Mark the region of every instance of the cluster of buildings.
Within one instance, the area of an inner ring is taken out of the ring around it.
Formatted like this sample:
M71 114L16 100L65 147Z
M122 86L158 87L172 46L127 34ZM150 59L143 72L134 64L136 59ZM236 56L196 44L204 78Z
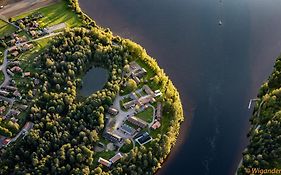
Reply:
M40 13L36 13L17 20L13 23L18 26L22 29L28 32L32 37L32 38L36 38L40 36L42 36L46 34L43 29L42 30L38 22L38 19L42 18L44 16Z
M157 93L151 90L151 89L148 85L144 85L142 88L145 92L146 94L139 97L133 92L131 93L130 97L132 100L125 103L123 105L124 108L127 109L131 108L136 106L136 105L140 107L140 108L149 103L153 103L156 102L155 97L161 96L163 94L158 90L157 89Z
M23 43L25 44L19 44L14 46L10 48L9 49L9 53L14 57L18 56L21 52L24 52L29 50L33 48L34 47L33 44Z
M21 74L23 78L24 77L28 77L32 74L29 72L23 72L22 68L20 66L18 61L17 61L10 63L8 68L7 69L7 73L11 76L13 77L15 74Z
M103 134L103 137L108 140L116 146L120 148L124 145L125 139L133 139L133 141L141 145L149 143L153 138L145 130L149 127L154 130L161 126L162 110L162 106L161 102L158 102L156 107L154 104L158 101L156 99L162 95L161 90L153 90L146 84L139 89L127 95L117 98L119 100L113 106L109 107L107 111L110 115L106 117L106 128ZM147 74L147 71L135 62L131 62L129 66L130 70L127 76L135 80L138 85L141 79ZM123 156L119 153L113 157L109 160L99 157L98 162L105 166L110 167L115 161L115 156L117 161L119 159ZM141 111L148 110L149 107L153 108L153 114L149 112L147 115L151 115L153 119L150 123L138 115Z
M118 153L116 154L108 160L105 159L101 157L99 157L98 162L103 165L107 167L109 167L119 160L123 157L121 153Z
M135 62L131 62L130 65L130 71L128 75L129 78L129 76L138 84L140 83L140 79L146 75L147 73L147 71Z

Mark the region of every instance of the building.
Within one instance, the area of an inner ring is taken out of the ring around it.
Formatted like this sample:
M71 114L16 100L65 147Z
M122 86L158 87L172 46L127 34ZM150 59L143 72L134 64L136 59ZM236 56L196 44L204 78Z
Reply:
M0 95L4 95L5 96L9 95L9 92L2 90L0 90Z
M155 93L154 97L162 96L162 92L159 90L157 90L153 93Z
M24 77L28 77L32 74L29 72L25 72L24 75Z
M146 131L143 135L136 139L137 142L141 145L143 145L151 141L152 139L152 138Z
M162 109L162 105L159 101L157 104L156 115L157 120L160 121L162 117L162 113L161 115Z
M108 109L108 113L112 115L116 115L120 112L115 108L113 107L109 107Z
M143 120L138 118L134 116L130 117L128 119L129 122L139 127L144 128L147 126L147 122L143 121Z
M125 124L123 124L122 126L121 124L121 128L120 126L121 130L130 135L132 135L137 131L135 129Z
M154 96L155 94L154 93L148 85L144 85L143 88L145 92L149 95Z
M19 52L18 51L14 51L10 54L15 57L18 56Z
M117 153L116 155L112 157L109 161L113 164L117 161L123 157L121 153Z
M129 109L131 107L135 106L135 105L137 101L136 100L132 100L132 101L127 102L123 104L123 106L125 109Z
M6 108L5 106L1 106L0 109L0 114L3 114L5 112Z
M110 167L112 163L109 161L103 158L99 157L98 162L103 165L109 167Z
M151 102L152 103L156 101L151 95L145 95L147 96L142 96L142 97L137 100L139 101L137 101L139 106L142 106Z
M151 128L155 130L156 129L158 129L161 125L159 121L155 121L151 127Z
M12 76L14 76L14 73L10 71L12 70L8 69L7 68L7 73Z
M22 72L22 70L19 66L15 66L11 68L11 71L14 72Z
M123 138L109 131L107 131L103 134L104 138L105 138L109 140L114 143L116 142L120 142L122 139Z

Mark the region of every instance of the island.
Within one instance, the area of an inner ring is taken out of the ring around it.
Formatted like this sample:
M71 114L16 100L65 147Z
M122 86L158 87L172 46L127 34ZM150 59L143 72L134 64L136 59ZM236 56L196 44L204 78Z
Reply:
M268 81L264 83L260 89L258 94L258 98L253 100L255 103L255 107L253 112L253 116L250 118L251 126L248 136L250 140L249 144L243 153L243 157L238 170L238 174L281 174L281 110L281 68L281 57L279 56L276 61L273 72L268 79Z
M141 46L130 40L115 35L108 29L97 26L95 22L81 11L77 0L48 0L43 3L38 0L34 7L19 8L14 4L6 5L0 13L0 49L1 53L0 96L0 174L154 174L162 165L176 142L181 124L184 118L180 95L170 79L158 65L155 59L151 58ZM106 79L98 90L94 90L88 95L82 92L85 86L92 86L96 84L97 75L97 69L106 70L99 72L105 74ZM90 80L85 81L84 75L90 73ZM23 0L17 3L30 2L29 0Z

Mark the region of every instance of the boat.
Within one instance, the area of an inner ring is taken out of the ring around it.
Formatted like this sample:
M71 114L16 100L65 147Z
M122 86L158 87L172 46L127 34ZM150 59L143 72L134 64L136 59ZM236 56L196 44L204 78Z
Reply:
M219 24L220 25L222 25L222 21L220 19Z

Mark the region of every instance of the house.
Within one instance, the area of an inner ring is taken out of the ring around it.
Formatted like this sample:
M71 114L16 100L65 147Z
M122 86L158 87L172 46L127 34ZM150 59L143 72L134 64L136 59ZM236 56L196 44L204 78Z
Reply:
M161 125L159 121L155 121L151 127L151 128L155 130L156 129L158 129Z
M145 128L147 126L147 122L143 121L143 120L138 118L134 116L131 117L130 118L129 116L128 121L133 124L142 128Z
M37 36L37 32L35 30L31 30L30 32L29 30L30 35L33 37Z
M104 138L105 138L109 140L114 143L116 142L120 142L122 139L123 138L109 131L107 131L103 134Z
M113 107L109 107L108 109L108 113L112 115L116 115L120 112L115 108Z
M109 167L110 167L112 163L109 161L103 158L99 157L98 162L103 165Z
M118 153L112 157L109 161L113 164L117 161L123 157L121 153Z
M19 66L15 66L11 68L11 71L14 72L22 72L22 70Z
M154 96L154 93L148 85L144 85L143 88L145 92L149 95Z
M137 101L139 106L142 106L146 104L151 102L152 103L156 101L151 95L148 95L144 96L138 99L138 101Z
M21 49L24 51L28 50L34 47L33 46L32 44L24 44Z
M9 138L7 138L2 141L3 146L8 146L11 141L11 139Z
M32 74L29 72L25 72L24 75L24 77L28 77Z
M17 97L20 97L21 95L17 89L16 91L14 91L13 95Z
M125 109L129 109L131 107L135 106L135 105L137 101L136 100L132 100L132 101L127 102L123 104L123 106Z
M18 56L19 52L17 51L15 51L10 54L15 57Z
M1 106L0 109L0 114L3 114L5 111L6 107L5 106Z

